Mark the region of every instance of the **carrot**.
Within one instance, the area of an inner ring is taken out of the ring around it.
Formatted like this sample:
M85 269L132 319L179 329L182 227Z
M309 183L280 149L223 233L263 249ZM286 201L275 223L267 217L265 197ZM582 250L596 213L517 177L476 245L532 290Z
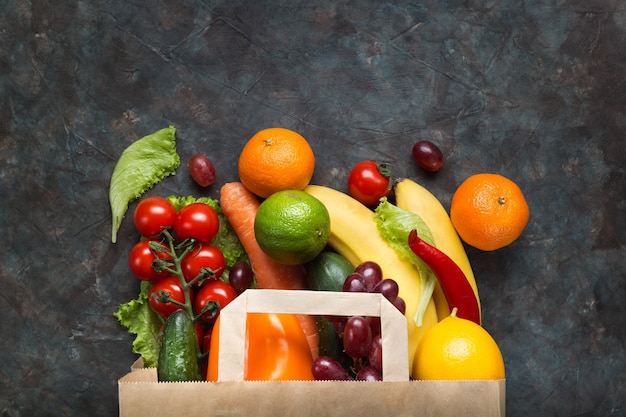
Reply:
M251 266L255 274L257 288L264 289L307 289L306 269L301 265L287 265L279 263L268 256L257 243L254 232L254 220L260 204L256 196L239 182L231 182L223 185L220 191L220 205L223 212L237 234L250 260ZM297 315L307 339L313 358L317 358L319 350L319 337L317 325L314 317L307 315Z

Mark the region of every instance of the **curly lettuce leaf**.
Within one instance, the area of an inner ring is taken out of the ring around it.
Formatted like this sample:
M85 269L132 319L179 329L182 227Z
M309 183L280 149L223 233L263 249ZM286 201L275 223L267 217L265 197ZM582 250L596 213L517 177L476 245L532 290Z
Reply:
M190 204L197 202L201 202L207 204L213 208L218 215L220 224L218 233L211 243L219 247L225 257L227 269L229 269L233 264L239 260L248 260L247 254L244 249L237 235L224 214L218 200L209 197L175 196L171 195L166 198L173 204L177 211Z
M175 127L169 126L134 142L126 148L120 156L115 166L110 180L109 195L112 217L112 242L116 243L117 233L130 203L168 175L173 175L180 164L180 158L176 150Z
M429 267L418 257L413 253L408 244L408 235L412 229L416 229L420 237L429 244L434 245L434 241L430 229L422 219L418 215L402 209L392 204L386 198L382 198L375 211L374 217L380 234L394 250L398 256L407 260L413 264L418 270L420 277L420 295L417 310L413 319L418 327L422 325L425 312L434 290L436 282L436 277Z
M114 314L122 326L126 327L129 333L136 335L133 345L133 352L142 356L145 367L156 367L157 365L160 346L158 339L161 327L163 322L155 312L150 307L148 301L148 293L150 286L148 282L142 282L141 292L137 298L119 306L118 310Z

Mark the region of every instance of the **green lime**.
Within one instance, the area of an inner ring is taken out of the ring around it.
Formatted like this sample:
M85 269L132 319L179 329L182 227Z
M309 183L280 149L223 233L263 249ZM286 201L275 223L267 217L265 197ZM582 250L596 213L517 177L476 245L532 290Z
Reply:
M302 264L311 261L326 247L330 233L330 218L327 210L323 203L314 197L302 191L296 190L286 190L274 193L261 203L254 221L254 228L256 240L263 251L269 256L280 263L292 265Z

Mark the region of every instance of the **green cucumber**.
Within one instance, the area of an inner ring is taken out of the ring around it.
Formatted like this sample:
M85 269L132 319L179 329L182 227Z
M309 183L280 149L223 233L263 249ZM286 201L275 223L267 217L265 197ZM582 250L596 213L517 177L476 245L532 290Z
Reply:
M332 291L341 292L343 287L344 282L347 276L354 271L354 266L344 257L337 253L329 251L325 251L321 253L307 265L307 277L309 286L312 290L325 291Z
M201 372L198 359L198 343L194 323L188 314L183 310L177 310L168 317L165 323L163 333L157 368L158 380L162 382L168 381L169 382L192 381L201 380Z
M338 335L332 322L321 316L316 316L316 323L318 327L319 341L318 345L319 351L319 356L329 356L335 359L346 369L350 369L350 367L354 365L354 362L344 350L342 338Z

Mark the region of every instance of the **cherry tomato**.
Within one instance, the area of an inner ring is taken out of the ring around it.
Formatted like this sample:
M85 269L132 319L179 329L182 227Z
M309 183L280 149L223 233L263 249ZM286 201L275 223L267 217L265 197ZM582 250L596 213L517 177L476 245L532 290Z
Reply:
M134 213L134 223L137 230L143 237L153 237L159 235L163 229L172 227L176 216L176 209L168 200L162 197L155 196L145 198L140 201L137 206Z
M171 260L170 254L163 252L168 250L163 244L155 240L144 240L137 243L131 250L129 254L128 261L131 272L139 279L147 281L154 281L168 276L170 273L166 271L157 272L154 268L154 264L157 259L165 260L166 261ZM157 251L155 257L155 251L149 247L151 242L154 244L160 245L163 249L163 251Z
M155 282L149 290L149 305L155 312L163 317L167 317L172 313L182 308L181 307L171 302L164 301L162 297L167 293L171 299L181 303L185 303L185 299L184 290L178 277L173 276L169 276ZM191 296L191 289L189 289L190 293Z
M209 268L213 273L213 275L208 275L206 279L210 280L219 279L225 270L226 262L223 253L217 246L210 244L204 244L198 246L186 255L185 255L181 261L181 267L183 275L186 281L189 282L198 276L201 272L202 268Z
M218 302L216 306L202 315L201 318L205 323L213 324L219 315L219 311L237 297L237 293L233 287L224 281L217 280L215 281L211 281L202 286L195 297L194 305L196 314L200 314L210 302Z
M390 177L385 166L379 165L373 160L364 160L355 165L351 171L348 178L348 190L350 195L362 203L368 206L376 205L382 197L388 196L391 190Z
M186 206L179 211L174 222L174 231L178 238L182 240L190 238L196 239L201 243L209 243L217 235L219 228L219 219L217 214L212 207L204 203L198 202Z
M215 182L216 176L214 165L212 163L204 154L195 154L190 159L188 165L191 177L199 185L203 187L209 186Z

